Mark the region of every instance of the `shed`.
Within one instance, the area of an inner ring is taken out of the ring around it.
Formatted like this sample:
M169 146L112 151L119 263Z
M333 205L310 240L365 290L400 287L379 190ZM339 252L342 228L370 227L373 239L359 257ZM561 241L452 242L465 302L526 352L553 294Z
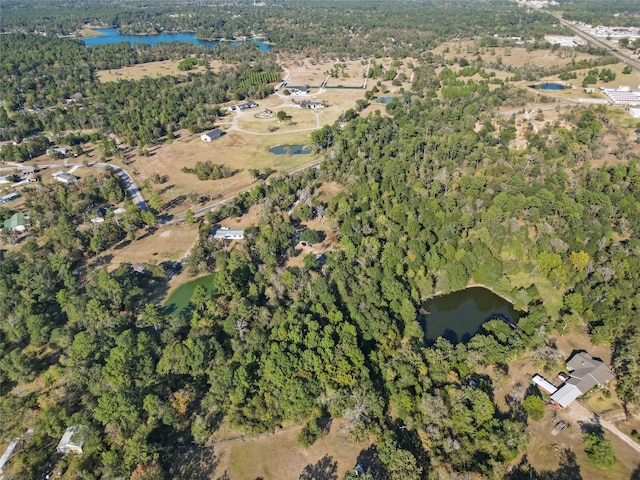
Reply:
M223 133L219 128L215 128L215 129L202 135L200 137L202 141L210 142L221 137Z
M82 447L84 443L85 429L83 426L71 426L66 429L57 447L57 451L62 454L74 453L78 455L83 453Z
M629 108L628 111L633 118L640 118L640 108Z
M532 382L537 385L540 389L544 391L550 395L552 395L558 390L555 386L538 374L537 374L532 377Z
M7 203L12 201L18 198L20 194L13 192L1 197L0 198L0 202L3 203Z

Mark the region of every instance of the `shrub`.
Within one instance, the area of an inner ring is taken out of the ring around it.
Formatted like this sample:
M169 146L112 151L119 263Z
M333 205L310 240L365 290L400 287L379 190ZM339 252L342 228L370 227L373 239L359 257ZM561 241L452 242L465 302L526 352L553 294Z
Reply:
M538 421L543 418L544 414L544 403L540 397L533 395L526 397L523 403L523 407L530 418L535 421Z

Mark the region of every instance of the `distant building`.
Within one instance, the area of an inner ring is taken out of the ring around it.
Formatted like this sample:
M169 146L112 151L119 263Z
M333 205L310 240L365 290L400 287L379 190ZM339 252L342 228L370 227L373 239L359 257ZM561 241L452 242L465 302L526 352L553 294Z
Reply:
M84 437L85 429L81 426L72 426L67 428L60 441L57 447L57 451L62 454L75 453L73 454L79 455L83 453L82 447L84 443Z
M253 101L249 101L249 102L242 104L228 107L230 111L242 111L253 108L258 107L257 103Z
M5 204L17 199L19 196L19 194L17 193L10 193L1 197L0 198L0 202L4 204Z
M58 181L62 183L69 184L77 181L79 179L78 178L71 174L62 172L57 172L51 175Z
M18 212L8 219L4 221L3 228L9 230L17 231L18 232L24 232L29 223L28 222L28 217L22 213Z
M213 237L214 239L235 240L244 238L244 229L230 229L225 227L221 227L214 232Z
M206 142L210 142L219 138L223 135L223 133L219 128L215 128L215 129L200 136L201 140Z
M46 154L50 156L53 156L57 154L61 155L65 157L66 157L69 151L67 148L61 147L55 147L46 150Z
M308 95L310 90L310 86L305 86L303 87L296 87L290 90L290 95L293 96L301 96Z
M580 396L586 393L595 386L601 387L610 381L615 377L614 373L601 361L593 358L586 352L580 352L573 356L567 363L567 368L569 371L569 378L556 392L551 395L551 400L563 408L567 406Z
M320 102L310 101L305 100L298 102L294 102L294 106L299 107L297 108L316 109L321 109L326 107L326 105Z

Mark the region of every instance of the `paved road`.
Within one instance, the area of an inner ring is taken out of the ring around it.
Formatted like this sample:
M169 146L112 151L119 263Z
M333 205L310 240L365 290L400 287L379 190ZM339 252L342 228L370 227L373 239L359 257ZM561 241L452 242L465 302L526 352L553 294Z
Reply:
M582 30L575 25L558 17L555 17L559 19L562 25L574 31L577 36L594 45L601 48L604 48L614 55L621 59L626 64L630 66L640 73L640 62L638 59L618 50L614 51L612 46L594 35L593 35Z
M124 168L110 164L93 162L87 165L91 167L95 166L100 167L110 167L118 174L124 183L127 195L133 200L137 207L143 210L149 210L149 208L133 178ZM70 167L69 173L75 172L75 170L84 165L81 163L73 163L63 162L65 163L41 164L37 165L39 169L60 168L66 169ZM12 167L0 167L0 171L8 171L23 170L30 167L22 164L12 164Z

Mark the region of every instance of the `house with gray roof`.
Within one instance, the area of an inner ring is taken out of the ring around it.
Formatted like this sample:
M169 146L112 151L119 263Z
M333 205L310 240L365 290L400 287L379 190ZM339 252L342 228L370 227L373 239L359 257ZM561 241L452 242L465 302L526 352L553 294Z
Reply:
M200 136L201 140L206 142L210 142L221 137L224 133L218 128L216 128Z
M610 381L615 377L614 373L600 360L592 358L587 352L579 352L572 357L567 363L570 378L550 397L552 401L564 408L570 404L576 399L596 386L601 387Z

